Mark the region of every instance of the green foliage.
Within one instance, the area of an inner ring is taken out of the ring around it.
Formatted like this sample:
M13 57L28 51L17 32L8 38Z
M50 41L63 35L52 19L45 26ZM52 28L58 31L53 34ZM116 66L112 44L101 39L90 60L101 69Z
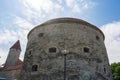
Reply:
M113 80L120 80L120 62L116 63L112 63L110 67L111 67L112 74L113 76Z

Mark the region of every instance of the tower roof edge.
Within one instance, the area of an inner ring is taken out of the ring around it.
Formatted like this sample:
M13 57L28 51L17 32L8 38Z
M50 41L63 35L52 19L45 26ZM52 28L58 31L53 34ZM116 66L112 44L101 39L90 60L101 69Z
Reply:
M17 41L16 42L10 49L17 49L21 51L20 41L19 40Z

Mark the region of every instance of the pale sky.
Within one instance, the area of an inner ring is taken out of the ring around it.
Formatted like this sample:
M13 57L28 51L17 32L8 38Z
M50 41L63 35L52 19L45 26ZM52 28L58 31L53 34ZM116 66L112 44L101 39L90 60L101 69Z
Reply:
M109 59L110 63L116 62L120 62L120 48L119 50L120 42L120 4L119 6L120 0L1 0L0 3L0 57L0 64L3 64L5 61L9 51L9 48L19 39L21 43L22 51L20 57L20 59L23 59L27 42L27 35L29 31L37 25L38 25L46 21L54 18L65 17L70 17L82 19L96 26L102 30L104 32L105 36L105 43Z

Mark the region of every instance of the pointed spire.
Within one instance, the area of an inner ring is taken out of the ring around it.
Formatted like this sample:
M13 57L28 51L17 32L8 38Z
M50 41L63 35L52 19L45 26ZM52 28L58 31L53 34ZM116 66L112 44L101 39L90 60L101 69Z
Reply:
M21 51L20 41L19 40L9 49L17 49Z

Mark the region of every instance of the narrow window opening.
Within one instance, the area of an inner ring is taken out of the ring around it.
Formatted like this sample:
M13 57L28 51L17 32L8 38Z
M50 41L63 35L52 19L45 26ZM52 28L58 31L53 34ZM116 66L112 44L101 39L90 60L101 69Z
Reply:
M106 68L104 68L104 72L106 75Z
M38 65L33 65L32 67L32 71L38 71Z
M29 55L31 55L32 51L29 51Z
M56 48L54 47L50 48L49 49L50 54L51 53L55 53L56 52Z
M29 51L28 56L29 57L33 56L32 55L32 51Z
M99 40L99 38L100 37L96 36L96 39Z
M88 49L90 48L84 47L84 52L89 53L90 50Z

